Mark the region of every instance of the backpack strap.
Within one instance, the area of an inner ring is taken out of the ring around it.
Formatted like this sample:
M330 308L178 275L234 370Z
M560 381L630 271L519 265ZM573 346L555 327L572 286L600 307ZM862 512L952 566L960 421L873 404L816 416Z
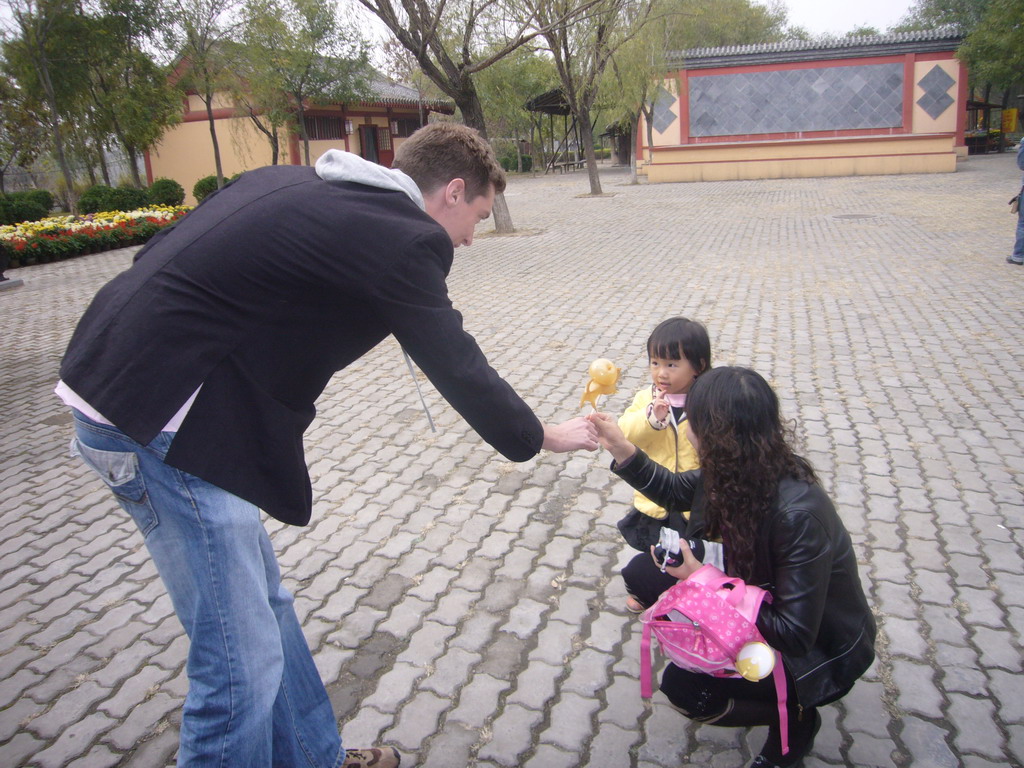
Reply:
M653 696L652 682L651 639L651 625L649 621L644 620L642 629L640 661L641 665L640 677L642 698L649 699Z
M777 697L780 722L781 755L785 755L789 752L788 733L787 687L783 662L781 652L775 650L776 662L774 666L773 673Z

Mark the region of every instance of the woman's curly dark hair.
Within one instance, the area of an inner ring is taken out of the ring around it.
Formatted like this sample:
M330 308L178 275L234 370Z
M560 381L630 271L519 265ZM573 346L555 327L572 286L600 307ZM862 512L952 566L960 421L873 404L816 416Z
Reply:
M719 367L706 372L696 380L687 398L687 418L696 439L706 500L706 524L709 537L720 537L728 554L730 572L746 580L753 579L756 554L755 544L762 524L775 500L780 480L788 476L809 482L818 482L808 461L792 453L789 431L781 421L777 396L765 379L753 370L739 367Z

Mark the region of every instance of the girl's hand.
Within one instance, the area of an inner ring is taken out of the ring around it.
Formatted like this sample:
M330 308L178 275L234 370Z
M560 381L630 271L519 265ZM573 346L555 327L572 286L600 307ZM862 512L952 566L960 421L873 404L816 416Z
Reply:
M652 401L652 415L657 422L664 422L668 415L670 406L664 396L665 394L664 390L656 389L656 394Z
M608 414L594 411L585 418L594 426L597 431L598 440L603 447L610 452L616 462L621 464L633 456L637 449L633 444L628 441L618 425L614 417Z
M692 552L686 539L680 538L680 548L683 560L682 564L678 566L667 566L663 571L678 580L684 580L703 565ZM660 569L661 564L654 556L654 547L652 544L651 549L652 557Z

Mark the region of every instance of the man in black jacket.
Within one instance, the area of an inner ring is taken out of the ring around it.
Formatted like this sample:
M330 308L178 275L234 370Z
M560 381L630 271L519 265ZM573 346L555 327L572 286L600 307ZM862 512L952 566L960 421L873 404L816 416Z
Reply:
M332 149L315 168L269 167L244 174L148 243L129 269L102 288L79 322L61 367L57 393L75 412L77 453L101 476L137 523L191 641L188 664L190 686L183 713L178 765L257 766L284 765L336 766L342 749L333 713L293 610L291 595L281 586L276 560L258 509L288 524L307 524L313 498L301 438L315 414L314 402L334 373L356 360L389 335L393 334L441 393L483 438L509 459L525 462L540 450L597 449L596 432L583 418L546 426L491 368L449 301L445 281L457 246L471 244L475 225L489 216L494 197L506 184L489 144L465 126L440 124L421 129L397 150L394 171ZM396 751L348 751L344 765L398 765Z

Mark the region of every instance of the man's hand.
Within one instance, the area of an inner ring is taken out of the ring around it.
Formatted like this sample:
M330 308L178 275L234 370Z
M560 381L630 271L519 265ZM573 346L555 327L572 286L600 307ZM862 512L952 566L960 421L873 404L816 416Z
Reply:
M580 449L592 451L598 448L597 430L586 418L581 416L557 425L544 424L544 438L542 447L553 452L562 453Z
M617 463L621 464L634 455L637 449L632 443L627 440L614 417L606 413L594 412L586 417L597 430L597 435L601 445L607 449Z

